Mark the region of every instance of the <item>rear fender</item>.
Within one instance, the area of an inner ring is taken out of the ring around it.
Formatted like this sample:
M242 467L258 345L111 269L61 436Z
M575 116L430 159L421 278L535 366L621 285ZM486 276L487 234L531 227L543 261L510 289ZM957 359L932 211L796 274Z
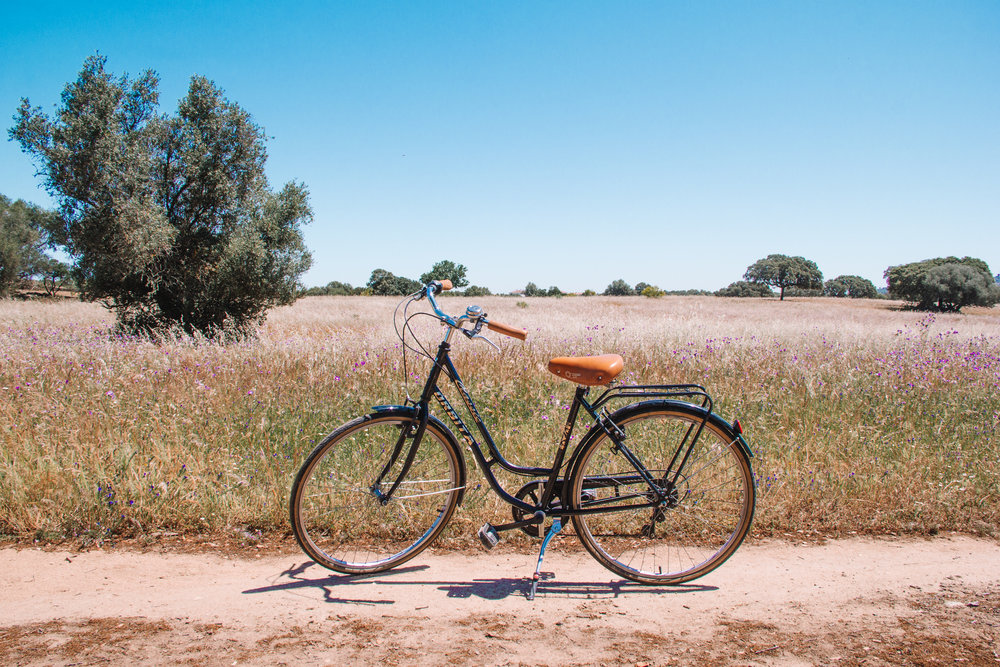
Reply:
M628 418L637 413L654 408L670 409L687 413L695 417L710 422L732 437L742 452L749 458L753 459L753 453L750 448L748 439L735 425L731 424L715 413L693 404L682 401L672 400L647 400L627 405L611 413L610 419L616 423ZM599 437L603 434L603 429L597 425L593 425L573 452L570 463L567 469L572 470L575 464L579 454L592 439Z

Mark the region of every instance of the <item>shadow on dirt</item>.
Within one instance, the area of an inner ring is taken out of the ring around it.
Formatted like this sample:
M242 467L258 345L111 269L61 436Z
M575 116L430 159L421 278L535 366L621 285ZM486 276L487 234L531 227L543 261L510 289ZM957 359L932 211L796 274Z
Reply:
M501 600L514 596L527 597L531 584L530 577L512 578L476 579L469 581L439 581L410 578L406 576L427 570L429 565L401 567L388 572L371 575L330 575L311 577L307 571L316 564L307 561L280 572L271 585L242 591L244 595L280 592L293 592L322 591L322 601L329 603L370 605L390 605L395 603L390 599L377 599L363 596L351 597L349 593L371 591L370 586L416 586L443 591L448 598L479 598L487 600ZM647 586L623 580L604 582L555 581L554 573L543 571L536 595L541 598L594 599L613 599L628 595L672 595L716 591L718 587L688 584L666 587Z

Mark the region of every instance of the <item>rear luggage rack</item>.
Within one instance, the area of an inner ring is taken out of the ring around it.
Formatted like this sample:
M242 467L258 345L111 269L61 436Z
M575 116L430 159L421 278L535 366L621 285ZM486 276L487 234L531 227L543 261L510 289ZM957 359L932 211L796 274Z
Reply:
M681 399L695 399L688 402L697 402L711 414L713 401L705 388L695 384L674 384L670 385L620 385L609 388L590 405L595 409L613 400L620 399L668 398Z

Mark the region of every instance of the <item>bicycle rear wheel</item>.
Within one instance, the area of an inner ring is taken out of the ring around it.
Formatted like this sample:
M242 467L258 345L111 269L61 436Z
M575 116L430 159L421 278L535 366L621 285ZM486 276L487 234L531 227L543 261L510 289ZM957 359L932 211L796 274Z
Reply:
M387 503L381 503L373 487L379 475L388 463L401 433L407 430L407 437L393 467L384 476L378 491L387 493L401 470L413 439L414 421L406 416L373 414L356 419L340 427L322 441L307 458L293 484L290 502L291 523L298 543L307 554L320 565L342 573L357 574L383 572L411 559L432 543L445 527L461 497L465 482L464 465L459 451L434 418L429 422L407 475Z
M577 459L569 485L570 505L575 509L600 509L601 513L572 516L576 532L586 549L604 566L623 577L646 584L678 584L702 576L716 568L735 552L748 532L754 512L755 489L749 460L731 429L720 420L706 420L707 413L701 408L674 402L656 402L623 409L615 423L626 433L625 446L635 455L667 498L654 507L655 493L605 432L586 444ZM690 452L678 475L677 470L690 447ZM679 450L672 468L668 468Z

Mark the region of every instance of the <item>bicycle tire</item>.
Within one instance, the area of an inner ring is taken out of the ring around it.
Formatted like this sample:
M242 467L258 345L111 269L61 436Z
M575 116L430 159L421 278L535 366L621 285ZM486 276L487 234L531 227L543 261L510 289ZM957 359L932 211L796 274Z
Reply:
M317 563L329 569L346 574L368 574L386 571L409 560L426 548L442 533L462 496L465 485L464 461L451 433L434 417L429 421L407 476L387 503L383 505L372 490L374 482L388 461L402 429L413 429L414 420L406 415L376 413L357 418L345 424L326 437L307 457L293 483L290 500L290 518L294 534L301 548ZM379 491L386 493L398 475L408 450L408 440L392 469L384 478Z
M670 500L658 507L628 509L630 505L650 502L649 488L603 430L596 431L592 439L582 444L569 483L569 504L573 509L603 508L617 511L572 516L575 530L584 547L606 568L628 579L646 584L678 584L696 579L714 570L733 554L745 538L754 517L755 487L749 458L730 425L699 407L675 401L648 401L623 408L610 417L626 435L625 444L663 488L670 491ZM675 485L669 483L675 470L666 471L686 432L691 438L700 424L704 425Z

